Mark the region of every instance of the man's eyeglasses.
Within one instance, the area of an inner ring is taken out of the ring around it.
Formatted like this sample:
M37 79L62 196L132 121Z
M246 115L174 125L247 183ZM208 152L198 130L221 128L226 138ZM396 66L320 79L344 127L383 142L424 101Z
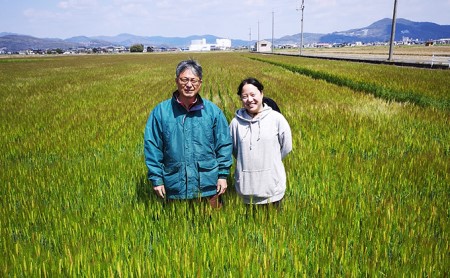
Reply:
M200 79L192 78L191 79L187 78L179 78L179 82L183 85L185 85L189 83L190 82L191 84L195 86L199 84L201 81Z

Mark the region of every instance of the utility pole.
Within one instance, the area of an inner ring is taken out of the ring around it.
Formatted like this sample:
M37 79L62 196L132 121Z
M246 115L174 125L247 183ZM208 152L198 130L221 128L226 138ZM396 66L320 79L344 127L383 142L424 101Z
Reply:
M249 29L249 51L250 53L252 48L251 45L251 26Z
M397 0L394 0L394 4L393 15L392 24L390 41L389 56L388 60L391 61L392 61L393 57L393 49L395 37L396 16L397 2Z
M303 41L303 22L304 8L305 8L304 4L304 0L302 0L302 3L299 9L296 9L301 11L301 36L299 49L299 53L300 57L302 55Z
M272 44L271 48L273 54L274 51L274 11L272 11Z
M258 23L258 33L257 44L257 48L256 49L258 53L260 49L259 50L260 46L260 41L259 43L260 37L260 33L259 24L259 20Z

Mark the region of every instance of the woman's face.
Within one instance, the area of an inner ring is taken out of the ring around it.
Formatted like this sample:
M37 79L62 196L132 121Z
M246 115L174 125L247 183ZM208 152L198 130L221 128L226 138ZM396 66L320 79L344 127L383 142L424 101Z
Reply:
M259 89L255 86L251 84L247 84L243 86L241 94L241 100L243 104L243 106L247 111L250 114L254 115L258 113L262 110L263 106L263 92L259 91Z

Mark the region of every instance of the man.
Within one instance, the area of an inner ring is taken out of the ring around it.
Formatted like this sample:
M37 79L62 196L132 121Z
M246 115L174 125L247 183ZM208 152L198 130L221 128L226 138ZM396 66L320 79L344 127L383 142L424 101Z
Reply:
M179 63L176 69L176 78L177 90L173 93L172 98L162 102L155 107L149 117L145 128L144 141L145 160L148 170L148 178L152 184L156 195L164 199L187 199L204 198L209 199L212 206L222 206L217 201L219 196L227 190L227 179L232 163L232 143L227 121L222 111L210 101L202 99L199 94L202 84L202 68L195 60L187 60Z

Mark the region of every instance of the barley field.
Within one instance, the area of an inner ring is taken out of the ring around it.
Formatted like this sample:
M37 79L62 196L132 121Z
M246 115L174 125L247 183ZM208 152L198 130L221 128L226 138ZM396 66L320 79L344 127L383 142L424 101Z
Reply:
M450 273L450 71L421 69L244 53L176 53L172 54L140 54L10 58L0 59L0 129L1 133L0 246L0 277L343 277L373 276L378 277L447 277ZM147 180L143 154L143 131L149 113L157 103L170 97L175 88L175 68L178 62L188 58L199 60L205 70L201 96L216 103L230 121L240 104L236 91L240 81L249 76L257 77L265 86L265 95L275 99L289 122L293 133L293 151L285 160L288 186L282 210L247 210L234 191L231 176L223 210L213 210L204 204L178 203L164 206L154 195Z

